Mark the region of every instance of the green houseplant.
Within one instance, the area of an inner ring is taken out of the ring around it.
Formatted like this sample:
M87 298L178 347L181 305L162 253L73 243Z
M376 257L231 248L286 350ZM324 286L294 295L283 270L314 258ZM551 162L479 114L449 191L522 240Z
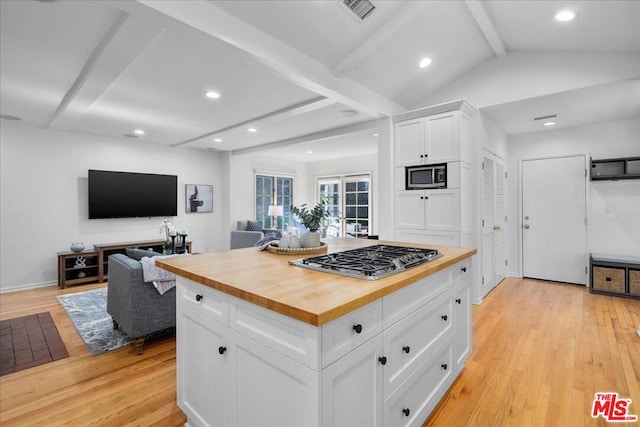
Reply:
M298 217L303 225L309 229L309 232L303 235L300 240L303 247L316 247L320 246L320 235L318 231L325 222L325 219L329 217L329 213L326 207L326 197L321 197L321 201L310 210L305 203L299 207L291 206L291 212Z

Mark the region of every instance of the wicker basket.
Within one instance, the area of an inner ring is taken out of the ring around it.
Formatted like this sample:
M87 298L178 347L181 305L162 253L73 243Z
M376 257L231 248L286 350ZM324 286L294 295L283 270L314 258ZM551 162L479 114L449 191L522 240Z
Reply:
M625 270L617 268L595 267L593 269L593 289L602 290L611 292L624 293L625 291Z
M321 242L321 246L313 248L281 248L277 246L269 245L266 248L269 252L280 255L296 255L303 256L319 254L323 254L327 252L327 246L325 242Z
M635 270L629 269L629 293L638 296L640 296L640 270Z

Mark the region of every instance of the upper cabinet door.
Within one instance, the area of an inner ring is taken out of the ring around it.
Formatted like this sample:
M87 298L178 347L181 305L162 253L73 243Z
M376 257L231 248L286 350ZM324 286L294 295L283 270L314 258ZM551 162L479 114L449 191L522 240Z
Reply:
M459 160L459 142L458 111L454 111L425 117L425 129L426 143L425 154L427 154L426 163L443 163L457 161Z
M425 135L424 118L419 118L396 123L395 128L396 166L408 166L422 164L425 158Z

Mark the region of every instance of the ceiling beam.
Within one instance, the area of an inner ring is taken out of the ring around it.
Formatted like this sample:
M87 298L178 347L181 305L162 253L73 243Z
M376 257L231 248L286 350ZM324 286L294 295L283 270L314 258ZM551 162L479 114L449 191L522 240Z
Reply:
M87 60L84 66L58 106L49 123L48 128L59 131L65 131L87 112L91 106L104 92L145 50L155 42L164 31L162 27L155 25L121 11Z
M410 1L378 30L369 37L354 50L340 61L333 69L334 74L338 76L343 75L361 62L395 34L400 30L404 29L408 23L428 7L429 2L419 1Z
M465 0L466 4L477 24L491 48L498 57L506 55L506 50L503 42L498 30L494 24L489 14L480 0Z
M265 144L239 149L231 150L231 154L234 155L247 154L272 149L280 148L307 142L318 141L325 139L349 134L369 129L376 129L379 121L376 119L336 128L328 130L321 131L306 135L283 140L270 142Z
M290 118L316 110L325 107L335 102L325 97L318 97L293 105L289 106L279 110L257 117L253 118L219 129L213 131L172 145L172 147L176 147L181 146L212 137L221 133L250 125L266 124L284 120Z
M275 74L299 86L356 110L374 117L391 116L406 110L391 100L351 80L338 78L323 64L270 35L261 31L209 1L138 0L137 2L124 2L122 7L131 9L136 5L143 5L174 20L227 43L249 54Z

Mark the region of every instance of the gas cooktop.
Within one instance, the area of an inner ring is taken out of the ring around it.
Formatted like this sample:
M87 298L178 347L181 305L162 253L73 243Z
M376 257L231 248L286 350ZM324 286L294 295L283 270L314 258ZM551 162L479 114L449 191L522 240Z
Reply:
M289 261L291 264L301 267L323 272L370 280L374 280L398 273L438 258L443 255L437 250L387 245L374 245L365 247L313 257Z

